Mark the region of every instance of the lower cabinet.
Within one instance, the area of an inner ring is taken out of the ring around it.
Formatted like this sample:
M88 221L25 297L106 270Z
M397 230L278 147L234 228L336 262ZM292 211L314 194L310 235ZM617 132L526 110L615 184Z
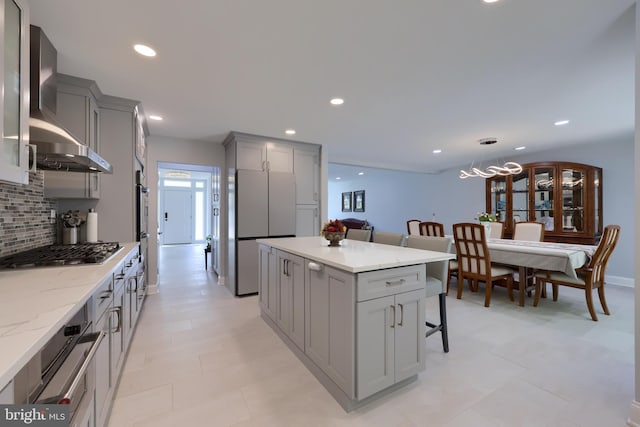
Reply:
M424 344L425 298L424 290L416 290L357 303L357 322L358 327L357 344L357 389L359 398L369 396L394 384L415 375L424 369Z
M354 380L355 376L355 323L354 300L355 275L330 267L307 261L305 283L306 296L305 309L305 353L326 375L330 377L341 390L351 399L356 397Z
M305 302L304 295L305 290L304 285L304 258L281 251L277 251L277 291L276 322L280 327L299 348L304 351L305 342L304 327L304 306Z
M259 277L260 303L262 311L275 325L304 354L303 361L307 360L321 370L350 401L357 402L416 375L425 369L424 341L426 264L408 266L357 273L351 273L261 244Z

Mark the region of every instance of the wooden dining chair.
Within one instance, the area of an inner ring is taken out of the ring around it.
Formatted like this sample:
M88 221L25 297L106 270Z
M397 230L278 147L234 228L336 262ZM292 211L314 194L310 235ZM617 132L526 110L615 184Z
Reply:
M486 287L485 292L485 307L489 307L490 303L493 284L499 281L505 283L510 300L514 302L513 289L513 270L507 267L491 265L490 254L486 241L485 226L475 223L460 223L453 225L454 237L457 255L458 269L458 282L457 299L461 299L464 280L467 279L471 288L477 287L479 282L484 282Z
M420 233L419 224L423 221L416 219L412 219L407 221L407 234L410 235L419 235Z
M540 222L530 221L526 222L519 222L515 223L514 229L513 240L532 241L544 241L544 224Z
M389 245L402 246L404 242L405 237L403 233L384 232L380 232L376 231L373 234L372 242L376 243L385 244Z
M426 338L437 332L441 332L442 343L444 352L449 352L447 321L446 310L446 296L445 289L448 278L448 265L449 261L436 261L427 264L426 286L425 288L426 298L432 297L438 295L439 299L439 312L440 322L438 325L428 321L424 322L427 328ZM407 237L407 247L426 250L449 253L451 249L452 239L447 237L415 236L411 235Z
M419 224L419 234L424 236L441 237L445 237L444 228L443 223L425 221Z
M605 297L605 273L609 258L617 243L620 232L620 226L616 225L608 225L605 228L597 248L591 259L586 266L576 269L577 279L560 272L538 272L536 275L536 286L533 306L537 306L539 302L543 284L547 283L551 283L553 288L553 300L557 302L558 294L558 286L560 285L585 290L586 302L590 314L593 321L598 321L593 305L592 290L597 289L600 302L603 310L606 315L610 314Z
M371 230L357 229L348 229L346 235L346 239L364 241L369 242L371 239Z

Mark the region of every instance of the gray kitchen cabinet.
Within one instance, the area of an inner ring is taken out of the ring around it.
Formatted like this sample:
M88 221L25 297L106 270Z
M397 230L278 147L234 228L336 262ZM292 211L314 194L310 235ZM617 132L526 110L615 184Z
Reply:
M263 311L274 321L276 320L277 294L277 250L265 245L259 245L259 301Z
M0 80L2 87L0 94L0 132L2 139L2 149L0 149L0 181L4 181L17 184L29 184L29 132L28 128L29 110L28 94L29 90L29 18L28 9L22 0L0 0L0 6L3 10L0 14L0 25L3 35L1 39L0 49L1 61L3 65L0 69Z
M319 205L296 205L296 237L309 236L315 236L319 235L320 230Z
M308 144L301 144L294 147L294 171L296 186L296 236L315 236L319 234L320 228L319 204L320 184L320 147Z
M114 284L113 311L116 315L111 317L110 332L110 354L111 376L112 374L111 382L113 385L117 384L117 379L122 368L125 357L126 345L126 340L124 332L125 302L125 293L124 278L120 279L116 276L114 280Z
M80 141L97 153L101 155L100 138L100 113L97 100L102 94L95 81L62 74L58 74L57 78L58 84L56 117L62 126ZM71 173L64 171L45 171L44 189L45 197L59 199L100 199L100 182L102 174L98 173Z
M357 303L357 380L357 394L359 399L365 398L398 382L417 374L424 369L424 347L422 343L424 332L424 290L416 290Z
M108 415L111 399L113 395L115 384L112 379L111 358L110 352L111 328L115 314L113 303L113 276L101 284L94 295L94 299L96 318L94 328L96 332L102 331L107 335L100 345L94 357L96 377L95 382L95 418L96 426L100 426L104 425Z
M355 275L320 264L307 262L305 269L305 354L351 399L356 398L355 389L355 308L354 301Z
M237 168L251 170L293 173L293 147L287 143L267 141L262 137L258 137L250 135L242 134L242 139L247 139L247 141L237 141Z
M306 144L294 147L294 170L296 185L296 205L316 205L319 203L320 181L320 147Z
M276 323L303 352L305 344L304 315L304 308L305 304L304 295L305 289L304 285L305 281L304 272L304 258L281 251L277 251L277 286Z
M9 383L4 386L0 390L0 404L14 404L14 394L13 381L10 381Z

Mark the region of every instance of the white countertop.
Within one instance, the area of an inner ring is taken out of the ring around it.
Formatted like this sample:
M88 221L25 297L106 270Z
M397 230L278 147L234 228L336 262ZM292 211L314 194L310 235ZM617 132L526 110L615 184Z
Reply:
M0 390L4 387L15 375L82 306L88 300L95 290L113 271L121 260L125 259L139 245L135 242L120 244L124 248L103 264L98 264L11 270L0 270Z
M322 237L311 237L277 238L257 239L258 243L263 244L352 273L356 273L368 271L454 259L456 255L438 252L345 239L341 241L340 247L329 247L327 240Z

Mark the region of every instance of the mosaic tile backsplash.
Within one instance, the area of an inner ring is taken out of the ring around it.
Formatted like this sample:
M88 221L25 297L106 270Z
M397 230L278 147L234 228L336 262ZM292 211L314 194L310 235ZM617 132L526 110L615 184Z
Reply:
M57 200L44 199L44 171L39 171L30 174L29 185L21 185L9 184L0 182L0 257L41 246L56 243L56 224L50 224L49 217L51 209L57 210Z

